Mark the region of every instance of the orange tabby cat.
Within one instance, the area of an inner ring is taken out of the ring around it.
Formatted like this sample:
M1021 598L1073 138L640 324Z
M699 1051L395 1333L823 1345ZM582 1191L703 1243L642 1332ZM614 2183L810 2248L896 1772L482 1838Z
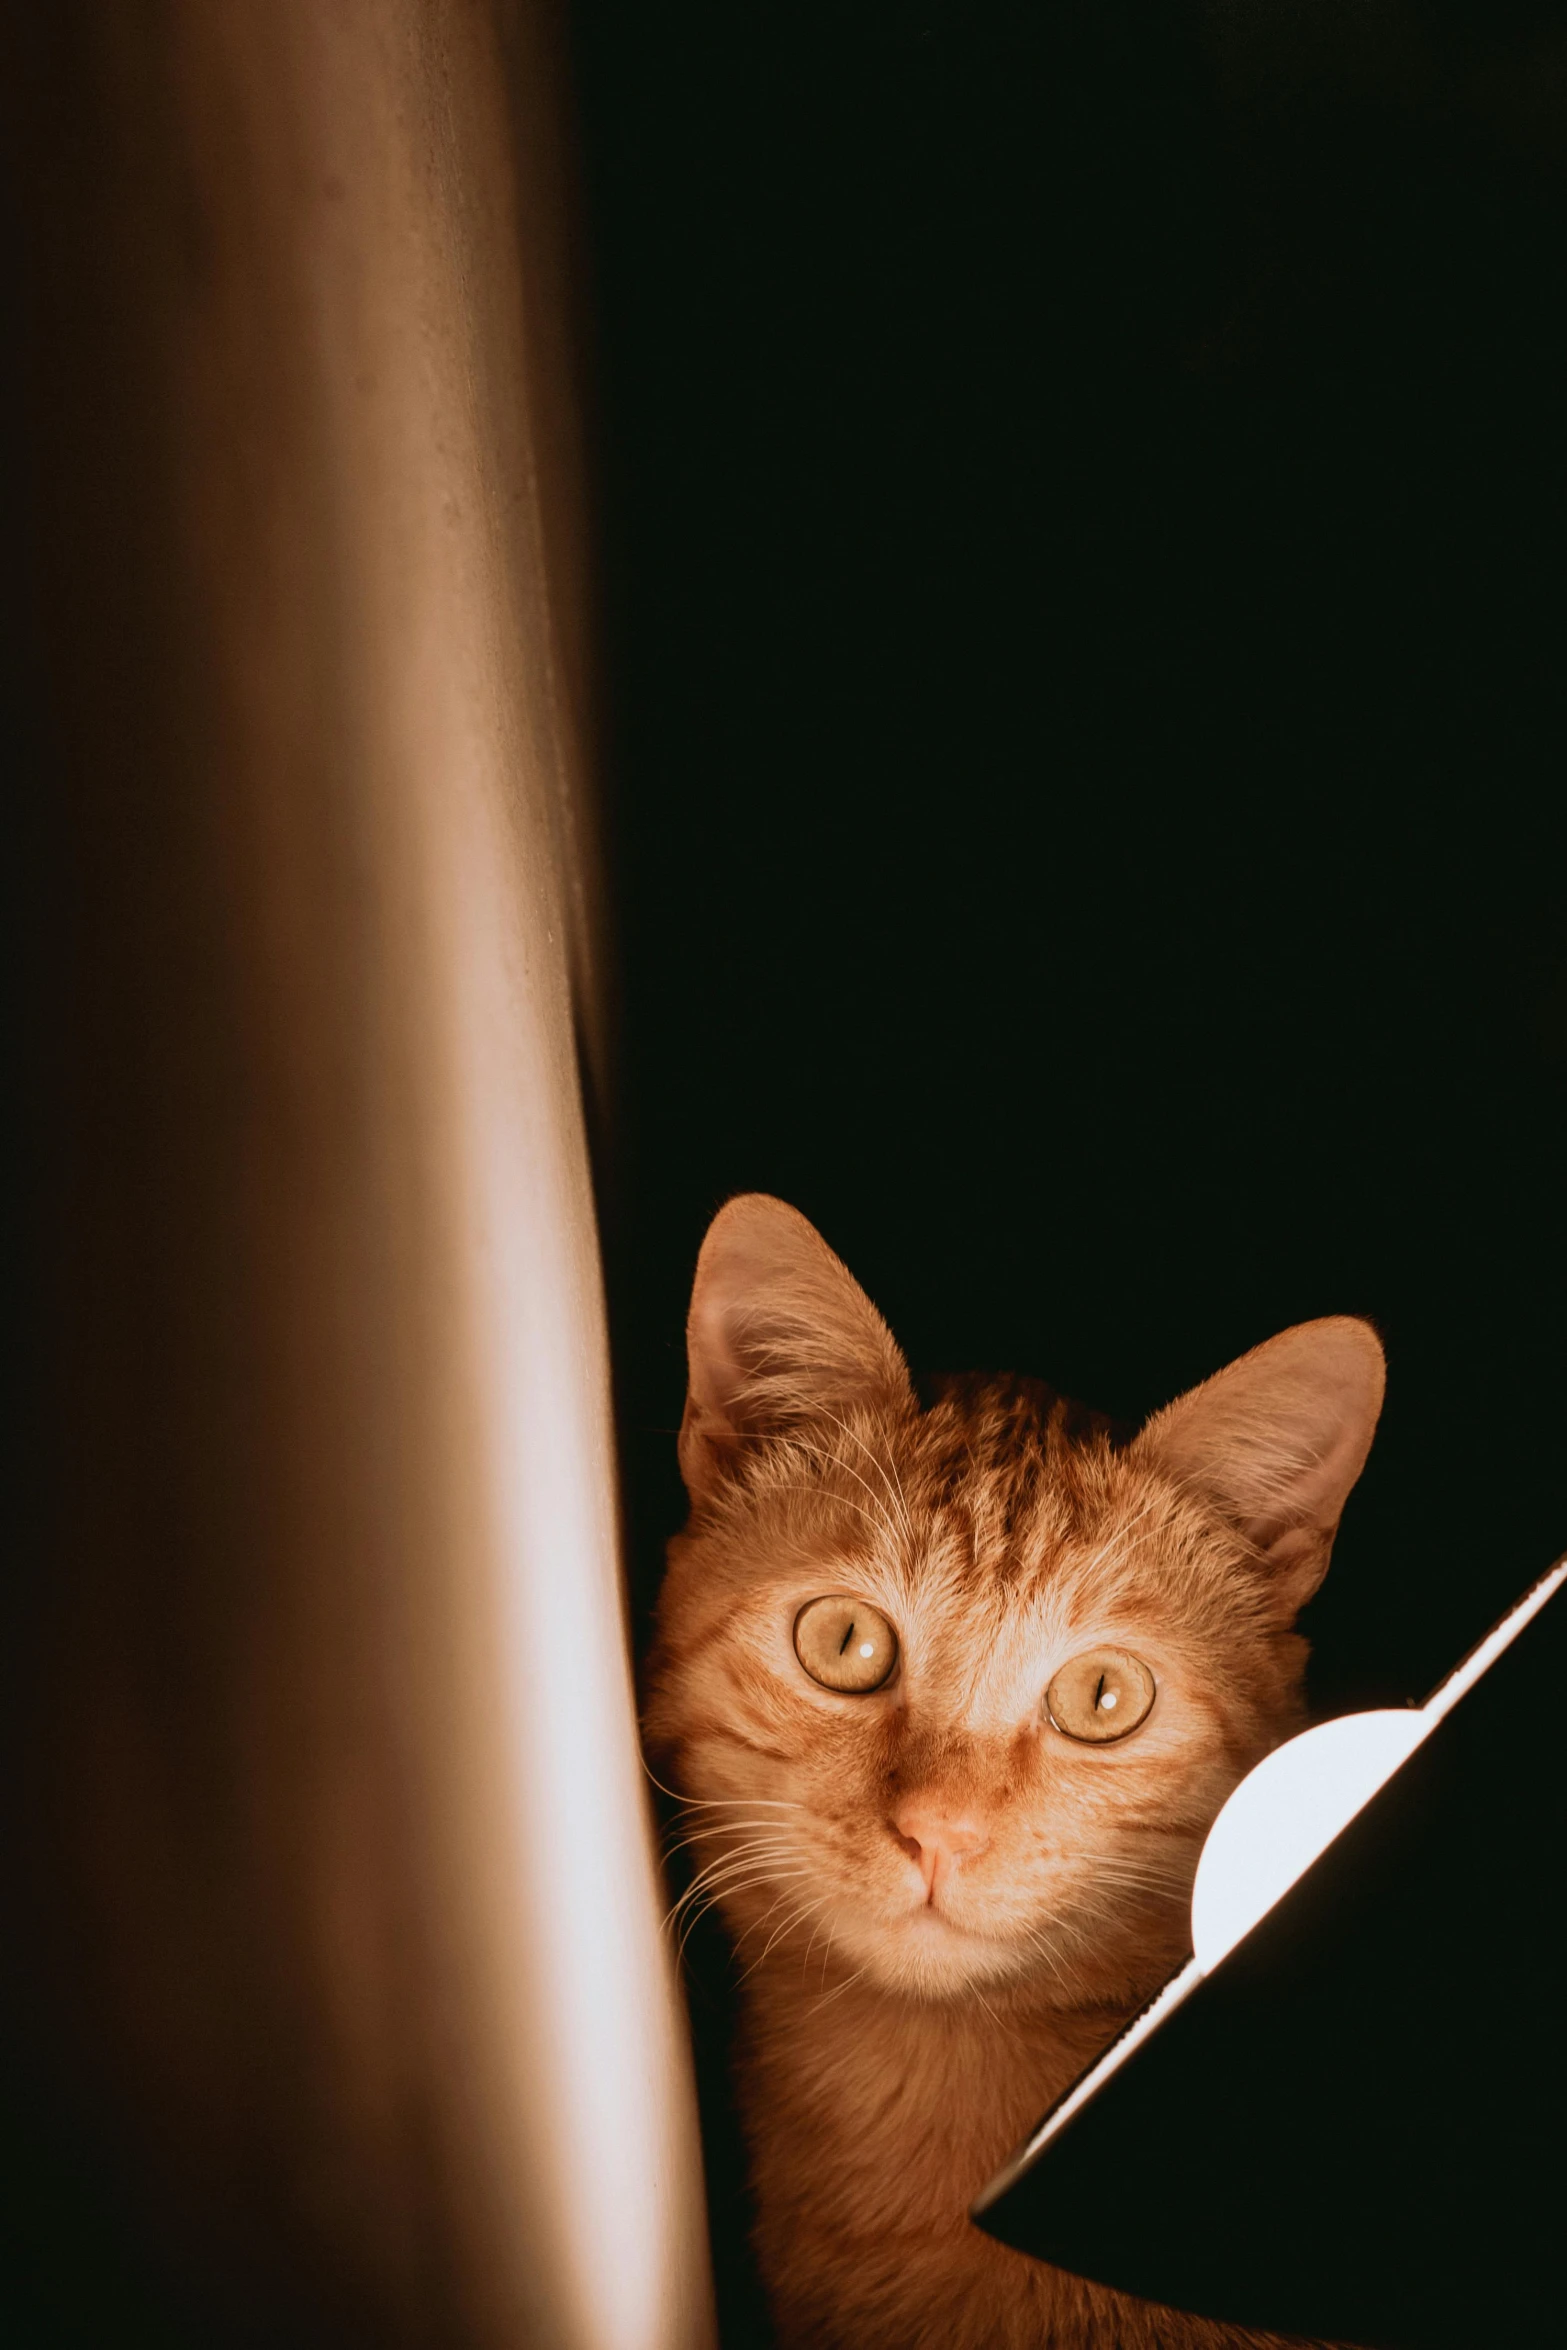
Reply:
M1330 1318L1286 1331L1171 1405L1120 1446L1103 1423L1020 1379L958 1382L922 1411L887 1326L808 1221L779 1201L752 1194L722 1209L701 1250L689 1322L689 1393L679 1445L692 1516L671 1549L646 1713L650 1748L688 1801L703 1875L749 1965L742 2069L764 2275L789 2350L1089 2350L1261 2341L1092 2287L994 2243L966 2220L968 2201L1059 2092L1185 1955L1192 1874L1205 1831L1239 1776L1300 1723L1303 1643L1292 1621L1325 1572L1337 1519L1368 1452L1383 1395L1383 1352L1365 1322Z

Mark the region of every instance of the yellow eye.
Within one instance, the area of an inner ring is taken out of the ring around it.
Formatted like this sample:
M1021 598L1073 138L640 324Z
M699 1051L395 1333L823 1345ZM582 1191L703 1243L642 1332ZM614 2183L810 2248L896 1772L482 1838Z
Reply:
M1154 1702L1157 1686L1147 1666L1127 1651L1109 1646L1086 1650L1063 1666L1051 1681L1045 1697L1049 1719L1057 1730L1078 1742L1109 1743L1126 1737L1146 1719Z
M864 1694L883 1686L897 1663L898 1643L892 1627L878 1611L851 1597L834 1595L816 1599L802 1608L794 1623L794 1649L804 1669L819 1684L842 1693Z

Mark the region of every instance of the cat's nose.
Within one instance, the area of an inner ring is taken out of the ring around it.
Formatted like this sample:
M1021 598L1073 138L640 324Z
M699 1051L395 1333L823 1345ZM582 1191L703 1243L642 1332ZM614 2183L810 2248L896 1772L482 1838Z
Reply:
M990 1839L984 1826L972 1813L916 1799L900 1806L892 1815L891 1824L898 1841L919 1868L925 1881L927 1902L933 1902L939 1885L955 1866L985 1850Z

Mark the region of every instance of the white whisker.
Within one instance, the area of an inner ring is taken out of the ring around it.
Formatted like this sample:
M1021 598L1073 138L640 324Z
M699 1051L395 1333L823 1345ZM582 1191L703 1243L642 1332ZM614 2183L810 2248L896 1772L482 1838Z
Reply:
M820 1901L798 1907L791 1911L769 1939L759 1957L752 1962L741 1978L742 1983L763 1964L771 1951L781 1937L824 1906L824 1901Z
M722 1896L716 1892L687 1917L678 1944L677 1957L682 1957L690 1937L696 1926ZM769 1872L723 1889L731 1897L740 1892L750 1890L757 1886L770 1887L780 1880ZM804 1876L809 1873L804 1870L792 1873L797 1877Z
M824 1995L813 2002L809 2012L814 2015L858 1982L868 1970L862 1966Z
M762 1808L779 1808L802 1809L801 1805L793 1799L770 1799L758 1797L740 1797L724 1799L700 1798L682 1795L658 1779L643 1755L641 1759L644 1773L656 1789L671 1800L685 1807L701 1809L740 1808L747 1804L754 1804Z
M758 1867L765 1873L775 1862L797 1857L790 1852L757 1843L730 1854L717 1856L695 1875L691 1883L674 1905L671 1915L676 1917L685 1906L705 1892L720 1890L732 1877Z
M665 1852L667 1858L700 1842L733 1835L749 1828L764 1832L775 1832L780 1841L788 1841L788 1832L778 1824L757 1820L742 1820L701 1828L666 1841Z

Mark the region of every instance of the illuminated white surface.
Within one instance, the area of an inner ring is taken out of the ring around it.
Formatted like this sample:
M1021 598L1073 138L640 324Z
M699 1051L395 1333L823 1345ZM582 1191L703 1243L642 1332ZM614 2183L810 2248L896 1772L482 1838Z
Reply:
M1434 1724L1422 1710L1361 1712L1319 1725L1276 1749L1239 1784L1219 1814L1203 1848L1192 1896L1192 1942L1198 1966L1208 1974L1278 1901L1423 1740Z
M1566 1560L1557 1564L1448 1676L1422 1708L1363 1712L1323 1723L1281 1746L1241 1781L1218 1816L1203 1849L1192 1895L1192 1940L1197 1963L1209 1973L1295 1882L1482 1676L1567 1579Z

